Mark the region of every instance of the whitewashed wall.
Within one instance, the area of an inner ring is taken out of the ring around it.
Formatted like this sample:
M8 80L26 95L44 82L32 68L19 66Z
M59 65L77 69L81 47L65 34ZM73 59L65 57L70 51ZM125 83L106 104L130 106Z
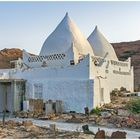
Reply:
M111 60L105 59L101 65L97 67L94 63L93 58L91 58L88 54L81 62L76 65L70 65L68 66L55 68L51 67L44 67L28 69L27 70L19 69L11 70L10 73L11 78L19 79L23 79L27 80L27 84L26 87L27 91L27 95L31 97L32 98L34 98L34 84L38 83L42 83L43 85L43 99L46 100L51 99L56 100L56 99L64 101L65 111L74 110L78 112L82 112L84 111L84 107L88 106L91 110L94 107L102 105L104 103L109 103L110 101L110 92L115 88L125 87L128 90L133 91L134 86L133 71L133 67L131 67L131 63L130 58L127 62L123 62L128 64L127 66L123 66L115 65L111 64ZM121 72L125 72L130 73L129 75L125 75L117 73L117 74L112 72L115 70ZM101 89L103 89L103 94L101 94ZM0 72L3 73L2 69ZM103 95L103 99L102 101L102 97ZM8 72L9 70L5 71Z
M98 107L97 106L99 107L106 103L110 103L110 94L108 85L106 81L108 81L106 79L102 79L98 77L97 76L94 80L94 107ZM104 91L103 92L103 102L101 99L101 91L102 87Z
M70 61L73 60L74 60L76 64L78 62L77 58L78 60L78 53L75 47L70 47L72 48L68 48L70 49L66 51L68 52L64 52L61 54L54 54L46 56L33 56L28 53L24 50L23 51L23 63L31 68L40 68L43 64L45 62L46 67L50 67L54 68L65 67L70 65ZM49 57L47 58L51 57L51 59L47 59L46 57ZM31 61L32 60L34 61Z
M134 89L134 80L133 67L131 67L131 62L129 58L129 61L121 62L123 61L117 61L122 63L126 63L129 65L125 66L120 66L111 64L111 60L105 59L101 66L95 66L93 59L91 57L90 62L90 76L91 80L93 78L100 77L101 81L107 81L103 83L106 83L102 85L104 88L108 88L108 91L109 93L116 88L120 89L120 87L125 87L126 89L131 91L132 93ZM125 75L123 74L115 73L113 72L114 70L118 72L123 73L121 72L130 73Z
M42 79L40 78L45 79L60 79L58 80L65 79L89 79L89 57L87 56L86 58L77 65L71 65L64 68L53 68L47 67L49 68L45 67L29 69L24 71L18 70L16 74L12 76L15 78L21 78L30 80L35 78L38 79L36 78Z
M64 107L64 111L74 111L83 113L85 107L89 107L89 109L92 109L93 107L93 87L94 85L93 80L51 80L33 79L35 80L31 80L30 83L28 81L27 85L33 83L31 84L35 84L42 83L43 85L43 98L44 102L50 99L55 101L56 100L62 100L63 102ZM31 95L31 98L33 98L33 94L29 94ZM34 89L30 91L30 92L35 90Z

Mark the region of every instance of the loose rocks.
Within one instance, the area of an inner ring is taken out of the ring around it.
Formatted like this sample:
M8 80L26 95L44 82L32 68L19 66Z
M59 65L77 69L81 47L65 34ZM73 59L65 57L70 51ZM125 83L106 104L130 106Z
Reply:
M33 125L32 121L24 121L22 122L23 126L26 126L24 127L29 126Z
M105 139L105 131L103 130L98 130L98 131L95 135L95 139Z
M111 139L125 139L126 137L127 132L126 134L126 132L116 131L117 132L113 132L111 136Z

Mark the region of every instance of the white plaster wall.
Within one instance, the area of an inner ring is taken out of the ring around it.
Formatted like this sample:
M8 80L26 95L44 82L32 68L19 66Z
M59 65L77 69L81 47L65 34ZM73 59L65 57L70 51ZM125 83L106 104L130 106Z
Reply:
M31 81L33 80L28 79L25 86L26 86L26 92L25 97L27 100L31 98L34 98L34 88L33 84L35 84Z
M119 88L124 87L128 90L132 92L134 91L134 84L133 71L133 67L131 70L131 75L124 75L116 74L112 73L111 69L109 72L109 74L107 74L108 81L106 82L108 82L110 93L113 89L114 91L114 88L121 89Z
M70 60L75 60L76 64L78 61L78 53L75 47L73 46L70 48L65 52L62 54L65 54L65 57L62 59L57 58L59 59L50 59L52 60L43 59L41 63L41 61L31 62L29 62L28 59L30 57L41 57L39 56L32 56L28 53L25 51L23 51L23 63L24 63L30 67L33 68L40 68L43 64L44 60L46 63L47 67L57 68L61 67L65 67L70 65ZM55 56L57 54L56 52Z
M44 102L50 99L53 100L62 100L63 102L64 107L64 111L69 111L84 112L84 109L86 106L90 108L88 109L92 109L93 107L93 87L94 85L93 80L57 80L49 80L35 79L31 81L30 82L34 84L37 83L42 83L43 85L43 98Z
M16 74L12 76L15 78L21 78L30 80L35 78L38 79L36 78L43 79L60 79L58 80L65 79L89 79L89 56L88 56L86 57L85 58L85 59L76 65L71 65L64 68L55 68L45 67L29 69L24 71L18 70Z
M43 61L45 61L48 68L49 67L55 67L53 68L58 67L62 67L70 65L70 60L73 60L73 57L69 58L70 57L66 54L64 55L66 55L64 59L50 60L44 60L41 62L36 61L38 62L28 62L28 60L25 61L24 59L24 63L28 65L29 67L34 68L39 68L43 65Z
M107 82L107 79L103 79L99 77L95 77L94 82L94 107L95 107L99 106L98 107L102 106L102 105L110 102L110 94ZM101 90L103 87L103 102L101 99Z
M121 87L125 87L126 89L131 91L132 93L134 89L134 80L133 67L130 67L131 63L130 65L131 61L130 60L127 62L126 60L125 63L129 63L127 64L129 65L125 67L114 65L113 66L110 62L110 60L106 59L105 60L101 66L95 66L93 61L92 60L91 58L90 61L90 79L98 77L102 77L101 80L101 81L105 81L103 85L103 87L104 87L109 91L106 91L110 93L115 88L121 89L119 88ZM113 70L119 71L119 68L121 72L130 72L130 75L126 75L118 74L113 73ZM108 73L106 71L107 69ZM107 94L108 96L108 93Z
M110 60L106 59L105 60L102 64L101 66L95 66L94 63L89 55L87 55L81 62L76 65L72 65L61 68L56 68L46 67L36 68L24 70L16 69L18 70L11 70L12 76L12 78L23 79L27 80L27 92L29 96L34 97L34 93L33 84L37 82L43 84L43 94L44 100L51 99L57 100L56 99L65 101L64 102L65 107L65 111L74 110L78 112L82 112L84 111L84 107L87 106L91 109L91 108L102 105L104 103L109 103L110 101L110 92L115 88L125 87L128 90L133 91L133 86L134 81L133 76L133 68L129 66L131 61L126 62L124 63L128 63L128 66L126 67L115 66L110 63ZM120 67L122 72L127 72L131 71L131 75L125 75L115 74L114 75L113 70L115 70L119 71ZM103 94L104 100L102 103L100 95L101 91L101 88L104 88L104 92ZM105 71L108 70L108 73ZM94 85L93 83L94 80Z
M39 68L29 69L25 71L18 71L15 75L16 78L22 78L27 80L26 89L26 97L29 98L29 96L34 99L34 89L33 87L34 83L42 83L43 85L43 99L46 100L52 99L55 100L60 100L64 101L65 112L66 111L68 111L73 110L79 112L84 112L84 107L88 106L91 110L93 107L93 80L89 80L89 56L86 56L83 61L76 65L72 65L64 68Z

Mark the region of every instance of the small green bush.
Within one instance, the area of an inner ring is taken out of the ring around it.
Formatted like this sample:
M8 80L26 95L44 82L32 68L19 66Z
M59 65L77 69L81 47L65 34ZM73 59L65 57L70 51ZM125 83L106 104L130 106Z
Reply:
M120 91L127 91L127 89L123 87L122 88L121 86Z
M135 99L131 100L127 103L125 107L126 107L126 110L127 108L130 112L135 113L140 113L140 97L139 99Z
M92 109L90 113L91 114L95 114L100 115L101 113L101 109L99 107L95 107L97 108Z
M109 94L112 96L116 96L117 95L115 90L111 90L113 91Z

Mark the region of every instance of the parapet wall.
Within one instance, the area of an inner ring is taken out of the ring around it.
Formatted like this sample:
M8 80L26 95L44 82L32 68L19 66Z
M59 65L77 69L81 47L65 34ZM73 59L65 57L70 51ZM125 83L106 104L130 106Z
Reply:
M134 87L134 80L133 67L131 65L131 61L129 58L128 61L118 61L114 60L104 59L100 57L94 57L92 56L90 60L90 78L100 77L101 80L105 80L106 79L105 85L103 84L104 85L100 85L105 88L108 87L110 93L113 89L117 88L120 89L120 87L124 87L128 90L132 91L133 93Z

